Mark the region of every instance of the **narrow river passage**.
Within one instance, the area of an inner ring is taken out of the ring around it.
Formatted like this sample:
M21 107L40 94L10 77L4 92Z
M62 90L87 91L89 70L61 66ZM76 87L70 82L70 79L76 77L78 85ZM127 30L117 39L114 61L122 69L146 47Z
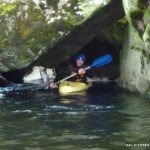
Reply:
M93 91L86 93L78 93L67 95L60 95L52 93L48 91L29 91L12 94L6 96L0 100L0 150L113 150L136 149L150 149L150 118L149 120L150 112L150 103L149 99L145 99L137 95L124 92L112 86L104 89L101 86L97 91ZM148 144L146 145L133 145L134 144Z

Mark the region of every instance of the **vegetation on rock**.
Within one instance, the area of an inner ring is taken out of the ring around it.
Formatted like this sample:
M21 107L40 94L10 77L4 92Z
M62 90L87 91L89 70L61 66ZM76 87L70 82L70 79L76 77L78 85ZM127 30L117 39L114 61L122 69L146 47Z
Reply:
M87 19L98 9L109 3L109 0L99 0L101 1L93 0L49 0L45 1L31 0L14 0L8 1L4 0L0 0L0 60L0 70L3 71L9 71L9 70L22 68L26 66L36 59L42 54L46 52L49 48L53 47L57 42L61 40L67 35L75 28L82 23Z
M128 89L132 91L136 91L143 92L147 91L149 89L150 81L150 4L148 0L142 0L144 1L136 0L132 1L128 0L123 0L124 7L128 21L129 25L127 30L124 43L124 47L121 53L121 65L120 69L121 75L120 80L123 87Z

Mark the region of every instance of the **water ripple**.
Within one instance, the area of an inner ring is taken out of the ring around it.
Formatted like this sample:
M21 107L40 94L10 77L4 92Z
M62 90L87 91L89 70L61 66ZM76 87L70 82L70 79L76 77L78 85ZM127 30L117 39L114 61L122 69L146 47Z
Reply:
M34 111L30 110L14 110L16 111L12 111L12 113L32 113Z
M50 106L45 106L47 107L43 110L48 111L54 111L52 110L59 111L94 111L107 110L112 109L115 107L112 105L107 106L97 105L90 105L76 106L70 106L56 105L52 105Z

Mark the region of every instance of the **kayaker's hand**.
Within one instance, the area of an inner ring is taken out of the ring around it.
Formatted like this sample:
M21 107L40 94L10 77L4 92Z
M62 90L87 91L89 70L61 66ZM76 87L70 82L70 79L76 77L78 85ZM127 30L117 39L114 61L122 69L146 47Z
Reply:
M54 83L50 83L50 88L51 88L55 89L59 87Z
M82 68L81 67L78 71L78 74L81 75L85 74L85 70Z

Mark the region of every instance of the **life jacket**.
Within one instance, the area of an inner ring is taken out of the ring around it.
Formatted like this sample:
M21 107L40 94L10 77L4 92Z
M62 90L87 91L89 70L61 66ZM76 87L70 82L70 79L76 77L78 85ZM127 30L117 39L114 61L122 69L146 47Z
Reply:
M71 72L71 74L77 73L77 75L75 77L71 78L71 81L80 82L86 82L87 81L86 77L86 73L84 74L78 74L78 70L81 68L86 68L84 67L74 67Z

